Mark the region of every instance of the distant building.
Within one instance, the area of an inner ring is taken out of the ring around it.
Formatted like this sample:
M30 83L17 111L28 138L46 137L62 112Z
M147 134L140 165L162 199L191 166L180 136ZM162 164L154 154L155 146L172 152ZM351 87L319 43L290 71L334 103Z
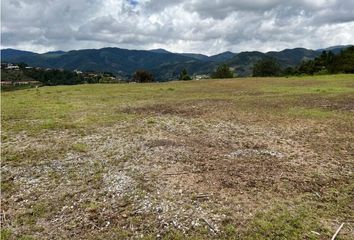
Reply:
M19 70L20 68L18 65L8 64L6 68L4 69L11 70Z
M82 74L83 72L76 69L73 71L77 74Z
M196 75L195 74L194 79L199 80L205 79L209 79L211 77L208 75Z

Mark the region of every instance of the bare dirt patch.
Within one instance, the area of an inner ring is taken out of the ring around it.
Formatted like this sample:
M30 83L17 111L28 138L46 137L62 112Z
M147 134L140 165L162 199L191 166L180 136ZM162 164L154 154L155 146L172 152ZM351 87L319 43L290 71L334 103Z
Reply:
M219 100L217 99L213 100L207 99L209 100L197 100L180 102L176 103L156 104L150 105L146 105L139 107L129 107L122 110L124 113L135 114L141 114L158 116L169 115L174 115L182 117L199 117L208 113L208 112L216 110L220 108L224 108L231 105L233 101L227 100Z
M334 97L316 96L317 95L311 96L313 97L307 96L305 100L305 98L299 100L299 104L309 107L315 108L319 108L327 110L344 111L354 111L354 99L352 95L346 95L345 94L338 96Z
M20 233L34 231L30 228L42 228L37 236L52 238L59 225L63 236L75 238L85 232L106 231L114 226L136 234L143 234L149 229L161 235L165 234L171 229L177 229L185 233L191 232L201 227L206 227L211 235L219 233L225 221L232 219L240 224L245 224L259 208L269 206L270 199L287 199L303 193L320 194L329 187L335 186L339 179L337 171L345 171L339 167L343 161L334 155L335 161L328 159L329 150L324 154L311 146L303 133L310 137L314 133L308 132L309 126L291 125L296 127L271 128L260 125L246 125L237 122L195 119L178 116L171 117L159 116L152 124L143 119L137 120L129 124L117 124L113 127L98 129L94 132L83 137L68 132L50 133L37 141L26 135L15 136L16 139L21 138L22 146L12 146L13 138L3 147L7 149L14 148L18 151L23 151L23 146L31 144L31 148L43 148L49 137L54 144L50 147L61 149L60 142L68 138L76 147L67 147L64 155L57 155L58 159L39 158L37 164L30 160L30 165L7 164L1 168L6 181L12 183L14 190L5 196L3 211L7 217L5 226ZM37 208L44 209L45 214L33 213ZM149 224L142 224L143 219L149 219ZM311 126L314 132L320 126ZM33 204L41 204L33 210ZM33 221L32 225L24 224L29 221Z

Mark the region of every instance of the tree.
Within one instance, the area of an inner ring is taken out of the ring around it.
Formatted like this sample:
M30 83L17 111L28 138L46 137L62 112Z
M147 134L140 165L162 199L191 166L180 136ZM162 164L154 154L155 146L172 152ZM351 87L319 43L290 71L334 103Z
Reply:
M296 71L301 74L306 74L310 75L324 73L329 73L333 74L338 73L354 73L354 47L348 47L350 48L343 49L340 53L336 55L331 52L323 51L321 55L312 60L302 62Z
M295 69L291 67L289 67L285 68L282 72L282 75L287 76L295 75L296 73L296 69Z
M54 86L55 85L69 85L80 84L85 82L83 77L73 72L67 71L63 71L56 69L49 70L39 69L31 69L24 71L25 75L35 80L39 81L44 85Z
M133 76L133 81L141 83L146 83L155 81L154 80L153 76L150 72L143 70L138 70L138 72L137 70Z
M315 64L315 61L313 60L309 60L307 61L303 61L298 68L298 72L301 74L313 75L316 71L317 72Z
M183 69L180 74L179 79L180 80L191 80L191 78L188 74L186 69Z
M256 77L262 77L275 76L279 76L281 72L281 70L280 65L276 59L272 58L265 58L261 60L259 60L255 65L254 63L253 72L253 76Z
M21 70L27 69L25 68L29 66L25 63L21 62L22 63L17 64Z
M335 73L341 72L344 73L354 73L354 46L353 46L341 51L339 55L335 56L332 66L334 74Z
M227 78L231 78L233 77L233 73L230 69L228 65L224 64L223 64L219 66L218 67L214 73L212 73L212 78L217 79Z

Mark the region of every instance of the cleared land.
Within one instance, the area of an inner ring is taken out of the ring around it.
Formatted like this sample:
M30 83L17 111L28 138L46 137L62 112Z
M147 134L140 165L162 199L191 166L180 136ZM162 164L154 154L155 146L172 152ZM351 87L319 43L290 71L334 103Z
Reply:
M151 239L159 237L167 239L208 239L329 239L341 224L345 224L337 239L354 239L354 74L295 78L257 78L163 83L159 84L86 85L49 87L2 93L2 168L1 200L2 238L7 239L124 239L129 237Z

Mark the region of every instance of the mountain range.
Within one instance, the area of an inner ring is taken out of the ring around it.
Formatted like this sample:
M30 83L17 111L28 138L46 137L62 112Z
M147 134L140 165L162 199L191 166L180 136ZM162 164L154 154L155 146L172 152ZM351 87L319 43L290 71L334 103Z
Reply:
M211 74L220 64L225 63L235 70L237 76L250 76L252 73L252 67L258 61L266 57L272 57L278 60L282 67L293 67L305 60L312 59L320 55L323 50L329 50L336 53L350 46L336 46L325 49L313 50L302 48L287 49L278 52L274 51L264 53L256 51L236 53L226 52L211 56L201 54L189 53L174 53L163 49L143 50L130 50L118 48L86 49L81 50L63 51L54 51L41 54L32 52L13 49L1 49L1 62L19 63L22 62L34 67L53 68L59 68L69 70L74 70L104 72L110 72L122 78L130 78L137 69L144 69L152 72L157 80L164 81L170 80L178 78L179 73L185 68L190 75L205 74Z

